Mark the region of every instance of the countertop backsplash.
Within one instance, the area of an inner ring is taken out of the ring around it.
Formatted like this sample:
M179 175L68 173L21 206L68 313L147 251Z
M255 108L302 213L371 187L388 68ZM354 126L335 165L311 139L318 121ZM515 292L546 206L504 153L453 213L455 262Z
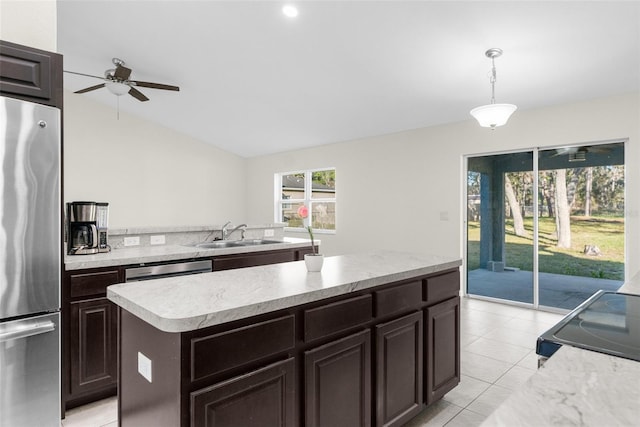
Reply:
M140 227L116 228L108 230L108 242L112 249L137 246L142 247L163 245L185 245L218 239L222 237L222 225L211 225L207 226L153 227ZM248 225L244 234L245 240L256 239L283 240L285 223L273 223L258 225ZM139 245L125 245L125 238L134 238L139 237ZM240 240L242 231L238 230L228 236L228 240ZM233 223L226 228L230 231L240 224ZM165 243L155 243L161 241ZM154 241L152 245L152 236Z

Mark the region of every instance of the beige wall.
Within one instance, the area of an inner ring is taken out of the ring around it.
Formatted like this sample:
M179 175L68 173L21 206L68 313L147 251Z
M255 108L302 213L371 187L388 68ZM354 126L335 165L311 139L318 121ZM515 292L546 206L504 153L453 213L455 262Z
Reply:
M0 39L49 51L57 52L57 21L56 0L21 0L17 1L13 0L0 0Z
M110 226L114 228L138 226L209 225L221 225L230 219L235 223L245 222L245 159L208 144L139 118L121 112L118 121L115 109L92 101L85 97L65 91L64 126L64 181L65 201L86 200L110 202Z
M262 222L270 220L273 214L273 173L311 168L336 167L337 231L336 235L319 235L323 243L323 252L329 255L380 248L462 256L462 224L465 205L462 200L463 155L509 150L592 142L628 138L627 151L626 202L627 274L634 274L640 267L640 106L638 93L573 104L515 113L506 126L493 131L481 128L473 120L330 145L247 160L247 217L250 222ZM383 199L379 197L381 193L389 195Z

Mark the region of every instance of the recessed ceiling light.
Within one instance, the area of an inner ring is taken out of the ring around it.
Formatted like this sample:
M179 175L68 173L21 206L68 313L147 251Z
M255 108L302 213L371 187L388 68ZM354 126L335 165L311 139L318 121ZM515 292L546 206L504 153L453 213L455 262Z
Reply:
M291 4L288 4L282 7L282 13L286 16L290 18L294 18L298 16L298 10L296 6Z

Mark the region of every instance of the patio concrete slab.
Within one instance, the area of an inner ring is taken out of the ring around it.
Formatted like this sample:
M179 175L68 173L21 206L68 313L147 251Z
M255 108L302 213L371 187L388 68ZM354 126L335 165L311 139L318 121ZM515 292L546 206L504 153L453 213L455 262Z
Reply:
M539 273L540 292L539 297L539 305L544 306L572 310L599 290L617 291L622 285L623 281L547 273ZM467 287L468 294L491 297L533 304L533 273L529 271L511 271L495 272L482 269L477 269L468 272Z

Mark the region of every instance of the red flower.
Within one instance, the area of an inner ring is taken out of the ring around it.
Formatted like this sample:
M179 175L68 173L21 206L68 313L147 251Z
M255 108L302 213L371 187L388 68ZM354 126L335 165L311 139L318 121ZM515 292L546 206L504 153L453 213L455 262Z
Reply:
M309 213L308 210L308 209L305 205L301 205L298 209L297 211L298 215L302 218L307 218Z

